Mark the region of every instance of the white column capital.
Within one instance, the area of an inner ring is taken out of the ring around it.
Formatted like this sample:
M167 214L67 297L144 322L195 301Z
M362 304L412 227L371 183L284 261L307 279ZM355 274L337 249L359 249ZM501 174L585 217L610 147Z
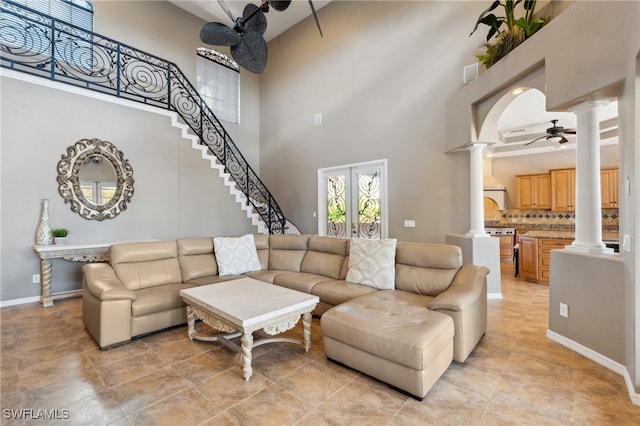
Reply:
M611 102L607 100L589 100L591 101L586 101L576 105L568 109L571 112L575 113L592 110L598 110L602 108Z

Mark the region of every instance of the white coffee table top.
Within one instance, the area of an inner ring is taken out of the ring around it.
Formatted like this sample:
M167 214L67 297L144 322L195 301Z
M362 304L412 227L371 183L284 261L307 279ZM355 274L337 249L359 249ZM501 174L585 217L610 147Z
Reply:
M180 294L187 303L197 306L244 329L261 324L268 320L312 307L319 303L319 298L316 296L250 278L243 278L215 284L207 285L181 290Z

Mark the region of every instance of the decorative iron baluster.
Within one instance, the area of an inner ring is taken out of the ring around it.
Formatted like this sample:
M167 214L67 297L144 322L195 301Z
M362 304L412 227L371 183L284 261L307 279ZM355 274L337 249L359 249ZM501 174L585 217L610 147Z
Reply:
M25 6L6 0L0 0L0 58L2 67L80 87L176 112L207 147L210 153L216 157L224 167L252 207L266 225L270 233L285 233L286 220L278 204L237 147L221 123L205 103L181 70L173 63L114 40L56 19Z

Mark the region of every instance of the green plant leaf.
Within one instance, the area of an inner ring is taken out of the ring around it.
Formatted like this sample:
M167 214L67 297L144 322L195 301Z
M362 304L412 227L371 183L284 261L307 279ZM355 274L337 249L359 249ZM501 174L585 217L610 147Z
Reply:
M535 8L536 0L525 0L523 5L524 9L528 11L532 11Z
M504 20L495 16L494 14L490 14L481 19L481 23L482 23L490 27L488 34L485 41L489 41L499 30L499 29L504 22Z
M486 9L480 14L476 23L471 33L470 32L469 38L476 31L480 23L483 23L482 20L485 16L488 13L492 11L497 8L500 4L500 0L495 0L492 4L491 6Z

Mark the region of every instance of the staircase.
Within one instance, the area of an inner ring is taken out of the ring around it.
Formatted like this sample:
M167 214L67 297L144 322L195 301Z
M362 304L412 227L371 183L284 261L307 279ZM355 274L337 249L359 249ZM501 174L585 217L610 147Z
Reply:
M210 160L212 168L218 169L221 178L261 234L300 233L286 218L274 198L241 153L223 126L176 64L106 37L82 29L7 0L0 0L0 65L5 68L112 96L175 112L173 125L181 128L183 137L192 141L192 146L201 151L204 159Z

